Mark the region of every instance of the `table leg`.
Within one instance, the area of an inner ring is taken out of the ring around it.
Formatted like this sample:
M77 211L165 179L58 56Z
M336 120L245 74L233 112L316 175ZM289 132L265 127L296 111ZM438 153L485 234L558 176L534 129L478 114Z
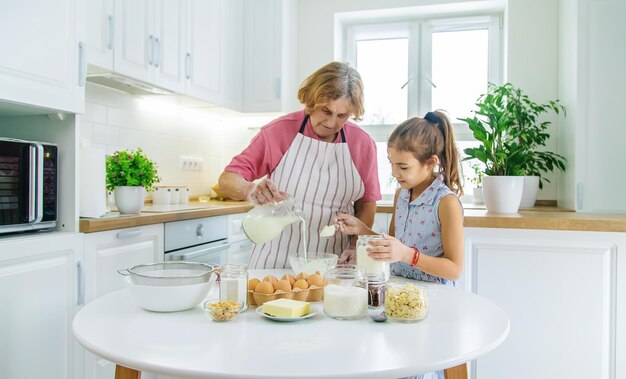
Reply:
M115 379L140 379L141 377L141 372L124 366L118 365L116 365L115 375Z
M460 365L449 368L444 370L444 375L445 379L468 379L468 377L467 364L465 363Z

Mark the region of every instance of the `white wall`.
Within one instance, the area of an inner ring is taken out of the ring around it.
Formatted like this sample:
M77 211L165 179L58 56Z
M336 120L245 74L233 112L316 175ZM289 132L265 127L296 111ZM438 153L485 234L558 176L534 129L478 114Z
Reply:
M216 183L220 173L233 156L246 147L254 133L249 127L263 126L277 115L246 115L219 108L205 109L187 109L168 103L161 102L157 99L148 99L134 96L118 91L88 83L86 90L86 106L85 113L79 116L79 134L82 141L87 141L91 146L104 148L107 154L122 149L141 147L147 155L157 163L162 182L157 185L188 185L192 194L207 194L211 186ZM179 169L180 156L201 157L204 162L202 171L183 171Z
M532 100L540 102L557 98L558 40L558 0L508 0L506 17L508 24L505 47L505 79L525 90ZM318 68L334 59L334 39L335 13L340 12L445 4L464 3L494 3L480 0L459 1L451 0L335 0L324 0L306 1L302 0L299 4L299 16L298 20L299 32L298 67L297 74L300 81ZM538 199L557 199L557 175L547 175L552 182L546 184ZM546 146L549 151L557 151L558 139L556 119L551 119L553 123L552 137Z

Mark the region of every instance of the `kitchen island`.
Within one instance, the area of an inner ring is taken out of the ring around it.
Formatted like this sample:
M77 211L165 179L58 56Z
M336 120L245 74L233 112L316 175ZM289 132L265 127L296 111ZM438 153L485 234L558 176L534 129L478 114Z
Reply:
M500 307L480 296L455 288L424 282L429 291L430 305L428 317L420 322L408 324L391 322L377 323L369 319L346 321L335 320L326 316L321 302L311 303L319 311L314 317L294 322L279 322L262 318L253 307L229 322L212 322L203 312L200 306L187 311L168 313L151 312L139 309L127 290L117 291L93 301L76 314L73 324L74 334L80 343L91 352L131 369L122 372L147 371L184 378L346 378L350 377L371 378L394 378L456 366L496 349L506 338L509 332L509 318ZM249 274L256 277L272 274L280 276L290 270L254 270ZM215 287L209 295L215 297Z

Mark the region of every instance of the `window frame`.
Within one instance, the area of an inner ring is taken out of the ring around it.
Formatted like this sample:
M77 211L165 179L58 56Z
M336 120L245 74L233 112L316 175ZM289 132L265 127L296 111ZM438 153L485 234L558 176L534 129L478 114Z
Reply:
M404 38L409 38L408 69L407 114L409 118L422 115L429 111L432 100L431 90L432 86L432 70L431 66L432 58L432 33L451 31L457 31L483 29L488 29L488 81L502 85L504 60L503 55L503 14L499 12L488 12L480 15L453 15L449 13L435 14L429 14L423 17L414 16L404 19L389 20L379 19L375 17L342 23L343 37L343 47L337 50L342 55L341 59L357 67L356 56L357 42L362 40ZM373 125L361 125L378 142L385 142L379 138L388 136L393 127L389 125ZM460 141L470 141L474 139L466 123L458 120L452 120L456 139ZM416 76L422 80L415 80Z

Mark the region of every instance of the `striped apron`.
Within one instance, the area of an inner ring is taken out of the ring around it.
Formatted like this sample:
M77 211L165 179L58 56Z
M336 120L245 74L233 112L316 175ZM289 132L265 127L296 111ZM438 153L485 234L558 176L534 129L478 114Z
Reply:
M349 243L349 238L339 233L327 238L319 238L319 232L322 227L331 223L334 216L339 212L355 215L353 203L364 195L364 184L351 158L343 127L340 131L343 143L330 143L304 136L304 131L309 118L308 114L302 122L299 132L276 168L269 177L281 191L293 195L296 205L300 206L305 216L307 248L307 252L326 252L340 255ZM302 249L301 223L294 223L287 226L279 236L267 243L255 245L250 258L250 268L290 268L288 257L290 252L294 253Z

